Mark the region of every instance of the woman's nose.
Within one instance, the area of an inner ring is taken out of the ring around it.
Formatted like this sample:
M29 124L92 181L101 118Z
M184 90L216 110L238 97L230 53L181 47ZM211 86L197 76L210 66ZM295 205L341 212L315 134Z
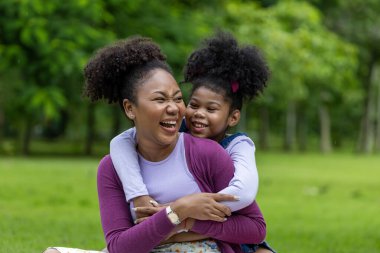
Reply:
M171 101L167 106L167 112L170 114L177 114L179 110L179 108L177 104L173 101Z

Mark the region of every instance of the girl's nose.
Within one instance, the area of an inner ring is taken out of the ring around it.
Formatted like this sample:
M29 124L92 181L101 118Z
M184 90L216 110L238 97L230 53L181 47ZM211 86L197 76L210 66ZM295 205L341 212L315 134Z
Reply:
M194 116L194 117L199 118L204 118L204 114L200 111L202 110L200 110L199 109L195 111Z

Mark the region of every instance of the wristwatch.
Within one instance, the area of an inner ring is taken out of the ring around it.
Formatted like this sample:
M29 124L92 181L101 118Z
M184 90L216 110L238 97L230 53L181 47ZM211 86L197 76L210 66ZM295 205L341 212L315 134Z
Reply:
M167 207L166 208L166 212L169 219L173 225L177 225L181 223L181 222L177 214L178 213L176 213L172 210L170 206L169 206Z

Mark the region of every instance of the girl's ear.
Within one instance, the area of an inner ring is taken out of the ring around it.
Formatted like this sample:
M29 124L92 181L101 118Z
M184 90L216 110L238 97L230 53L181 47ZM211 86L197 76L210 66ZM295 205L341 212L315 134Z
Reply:
M240 119L240 110L236 110L238 109L234 110L229 116L228 121L228 126L231 127L235 126L239 123Z
M133 121L135 118L134 110L133 109L133 105L129 99L124 99L123 102L124 111L126 115L129 119Z

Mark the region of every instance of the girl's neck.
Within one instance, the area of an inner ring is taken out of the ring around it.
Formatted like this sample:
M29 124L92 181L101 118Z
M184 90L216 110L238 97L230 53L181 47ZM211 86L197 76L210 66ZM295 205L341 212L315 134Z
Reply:
M224 139L227 137L227 131L226 131L222 133L221 133L217 136L214 137L216 138L213 138L213 140L219 143Z
M178 133L176 139L173 143L166 145L160 145L156 143L150 142L141 138L140 141L137 135L137 150L140 155L145 159L152 162L156 162L161 161L168 157L171 154L175 147L177 143L179 137Z

